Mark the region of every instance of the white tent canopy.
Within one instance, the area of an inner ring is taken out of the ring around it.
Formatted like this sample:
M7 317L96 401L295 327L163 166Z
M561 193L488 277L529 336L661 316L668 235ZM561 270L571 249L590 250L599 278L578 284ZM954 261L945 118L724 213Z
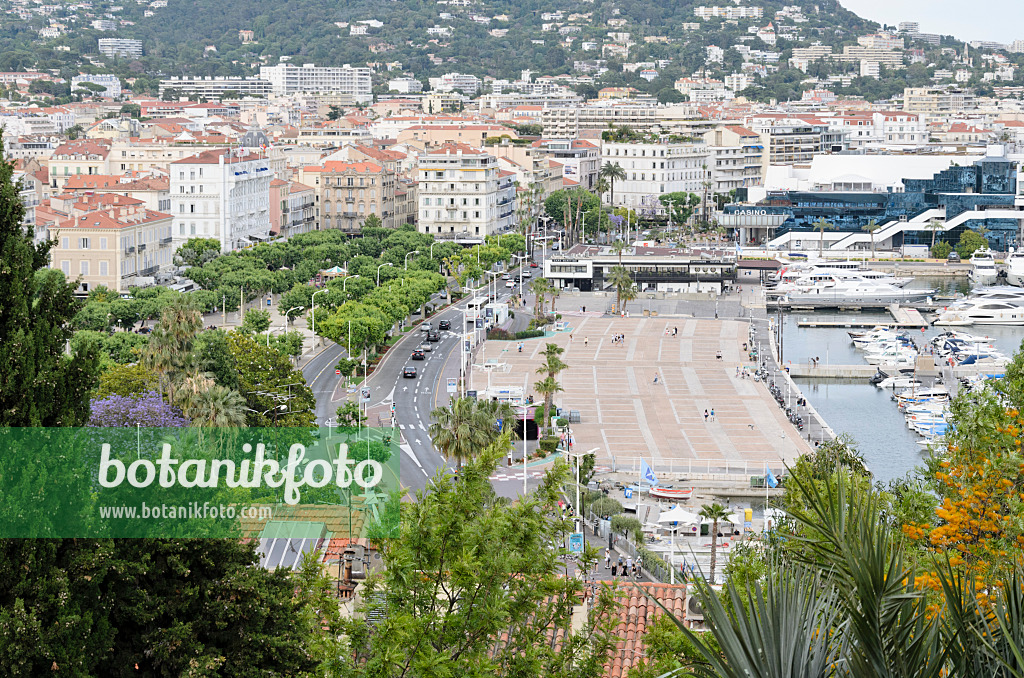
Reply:
M658 519L658 523L673 522L677 522L685 524L690 524L699 523L702 521L701 517L678 506L670 510L661 514Z

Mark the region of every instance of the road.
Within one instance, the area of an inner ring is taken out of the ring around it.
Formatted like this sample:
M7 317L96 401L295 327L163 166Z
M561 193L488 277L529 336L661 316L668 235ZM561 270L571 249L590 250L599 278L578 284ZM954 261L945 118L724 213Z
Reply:
M440 320L449 320L452 330L439 332L439 341L432 343L424 361L411 361L412 351L425 341L426 333L416 328L409 332L390 349L362 387L370 389L369 411L380 411L385 418L390 407L394 405L395 419L400 431L399 445L401 450L400 471L403 486L413 492L426 486L440 468L453 468L433 447L428 432L430 413L434 408L448 404L447 379L459 377L460 365L459 331L463 323L463 310L473 294L432 316L428 319L436 329ZM316 398L316 420L321 427L336 417L336 410L348 398L348 391L342 386L341 377L335 374L334 366L345 353L343 347L328 341L327 346L301 369ZM496 473L491 482L502 496L518 496L522 490L522 470ZM510 292L499 279L497 297L499 301L508 300ZM417 378L403 378L401 372L406 365L417 368ZM370 425L377 425L377 417L371 415Z

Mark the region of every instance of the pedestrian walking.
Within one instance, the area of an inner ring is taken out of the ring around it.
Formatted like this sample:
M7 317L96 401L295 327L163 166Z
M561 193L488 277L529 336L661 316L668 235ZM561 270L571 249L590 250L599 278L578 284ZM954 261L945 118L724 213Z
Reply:
M713 407L710 411L710 419L712 422L715 421L715 413Z
M707 423L709 415L709 411L706 409L705 408L704 415L704 419L706 423Z
M585 336L584 339L584 344L586 348L588 345L588 341L589 341L587 336Z
M633 571L633 560L634 559L630 558L627 561L627 571L626 569L627 574Z
M612 563L611 568L611 575L616 578L617 574L618 567L617 563Z
M658 384L659 382L659 376L657 372L654 374L654 378L653 382L654 384Z
M605 569L609 569L611 562L611 558L610 549L605 548Z
M523 347L523 343L521 342L519 343L518 344L518 352L521 353L522 353Z

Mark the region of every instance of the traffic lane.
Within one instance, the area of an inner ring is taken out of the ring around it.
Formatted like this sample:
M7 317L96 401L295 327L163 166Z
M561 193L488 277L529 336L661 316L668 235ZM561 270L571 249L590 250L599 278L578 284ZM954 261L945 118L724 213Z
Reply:
M340 385L341 377L335 374L335 367L340 359L345 355L344 349L339 345L332 342L330 346L312 358L302 369L307 384L313 392L316 401L315 414L317 422L322 425L329 419L335 417L337 406L333 400L336 388Z

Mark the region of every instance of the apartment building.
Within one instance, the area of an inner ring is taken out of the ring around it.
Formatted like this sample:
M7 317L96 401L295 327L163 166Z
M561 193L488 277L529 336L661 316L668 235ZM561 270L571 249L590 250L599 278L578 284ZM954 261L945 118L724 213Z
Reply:
M480 89L481 83L480 79L475 76L469 74L455 73L448 73L438 77L433 77L428 79L431 89L436 92L449 92L460 91L465 94L473 96L478 93Z
M197 146L193 144L177 143L167 140L128 138L110 140L110 149L108 157L110 174L133 172L139 173L166 172L169 164L193 155L197 152ZM226 145L214 146L223 150Z
M924 146L928 140L928 130L919 115L901 111L843 111L835 116L822 119L828 124L830 129L842 132L850 149L875 149Z
M741 126L724 125L704 134L704 138L709 154L708 167L712 193L727 193L734 189L762 185L766 166L767 155L764 150L764 143L760 134Z
M634 129L648 129L660 122L661 116L658 107L635 103L605 101L602 104L560 108L549 108L542 111L541 117L545 138L576 138L581 136L581 132L588 131L600 132L608 129L609 125L616 126L628 126Z
M109 58L137 58L141 57L143 52L142 45L142 41L138 40L118 38L100 38L98 41L98 48L100 53Z
M562 166L562 176L577 182L581 186L589 190L595 190L601 163L601 154L600 147L595 143L582 139L541 139L532 143L533 153L558 163Z
M274 94L283 95L298 93L338 93L351 95L357 103L372 104L372 71L368 67L357 68L346 64L341 67L317 67L313 64L296 65L288 63L282 63L275 66L264 66L260 68L260 79L268 81Z
M701 137L693 137L685 141L670 141L666 136L659 142L640 141L636 142L601 142L602 163L616 163L625 170L626 178L615 181L613 207L648 208L658 208L657 197L663 194L682 191L700 193L708 173L709 150Z
M168 91L172 91L179 96L193 96L209 99L221 99L227 92L236 97L248 96L265 98L271 94L273 89L269 81L261 78L231 77L173 77L161 80L159 86L159 94L162 98Z
M894 50L903 49L904 45L904 41L903 37L887 33L876 33L858 37L857 41L860 46L873 49Z
M141 200L146 209L166 213L171 213L170 184L168 177L141 176L137 173L129 173L125 175L75 175L68 178L61 190L65 193L80 195L91 195L114 194Z
M169 167L172 214L174 218L174 243L175 249L191 237L215 238L221 242L221 251L225 252L244 248L269 238L270 226L270 183L273 177L268 161L259 154L240 149L234 150L212 149L172 162Z
M172 266L174 249L171 236L172 215L147 209L141 200L116 194L88 195L63 194L49 199L36 208L36 227L45 230L47 237L56 241L58 245L50 251L50 267L62 271L68 280L80 279L79 292L86 293L101 285L118 292L127 292L130 287L152 284L157 273Z
M435 235L438 239L454 239L480 241L486 236L507 231L515 224L515 188L512 174L501 170L495 157L483 151L464 144L449 144L419 157L418 190L419 209L417 223L419 232Z
M105 98L117 98L121 96L122 92L120 81L117 75L111 74L81 74L72 78L71 83L72 92L79 89L89 90L84 85L87 83L106 88L98 95Z
M904 89L904 99L903 110L910 113L917 113L926 116L941 116L963 111L974 106L974 94L969 90L945 87L938 88L926 87L910 87Z
M874 62L891 69L902 69L904 65L904 50L895 50L865 47L858 45L846 45L842 54L832 57L839 61L858 63L862 61Z
M396 227L406 224L415 224L418 214L418 184L413 181L409 181L402 179L397 180L395 194L395 213L394 222Z
M52 188L61 189L70 177L76 175L102 175L111 174L110 167L110 144L104 140L80 139L62 144L56 148L46 162L48 169L49 179Z
M763 7L737 6L718 6L714 7L700 6L694 9L694 14L701 19L706 20L714 18L718 18L731 20L746 19L759 19L763 17Z
M406 77L396 78L388 80L388 90L405 94L417 94L423 92L423 87L422 82L414 78Z
M270 206L271 236L287 238L302 233L317 230L315 192L314 188L297 182L274 179L270 185Z
M501 125L489 124L429 125L413 125L399 132L397 139L398 143L409 144L426 150L452 143L458 143L474 146L482 146L488 137L498 137L506 135L513 139L519 138L513 129Z
M366 218L371 214L377 216L385 227L394 228L394 206L396 182L395 173L374 162L326 161L319 165L299 168L298 181L313 188L319 230L334 228L350 233L359 233Z

